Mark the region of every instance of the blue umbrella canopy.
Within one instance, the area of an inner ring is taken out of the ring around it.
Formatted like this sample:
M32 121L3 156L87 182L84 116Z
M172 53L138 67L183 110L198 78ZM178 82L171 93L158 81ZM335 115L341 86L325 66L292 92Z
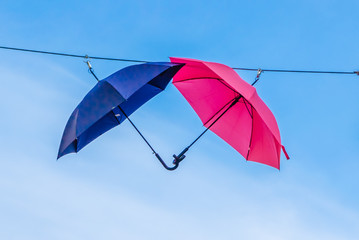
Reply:
M84 147L102 134L123 122L126 118L134 112L145 103L165 89L172 77L179 71L183 64L179 64L164 62L152 62L127 67L120 70L97 83L74 110L69 119L66 126L62 137L58 154L58 158L70 153L79 151Z

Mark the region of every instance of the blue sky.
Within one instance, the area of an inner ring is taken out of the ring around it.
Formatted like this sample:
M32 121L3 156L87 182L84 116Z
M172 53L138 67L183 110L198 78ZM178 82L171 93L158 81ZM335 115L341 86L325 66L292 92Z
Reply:
M281 172L267 166L245 161L241 155L212 133L208 133L188 153L176 172L166 172L127 122L102 136L77 154L69 155L56 162L57 151L65 124L72 111L96 82L88 72L83 60L0 50L0 57L0 133L0 239L270 239L356 239L359 234L358 176L359 134L359 115L357 110L359 82L358 76L264 73L256 86L259 94L276 116L284 144L291 157L289 162L282 156ZM169 56L196 58L223 63L233 67L240 67L353 71L359 69L359 18L357 1L185 1L4 1L0 5L0 45L63 52L167 62ZM177 90L170 85L165 91L132 115L133 120L168 162L172 153L178 153L203 130L199 119ZM92 60L92 64L98 76L102 78L128 65L123 63ZM256 73L239 71L240 76L249 82L253 81Z

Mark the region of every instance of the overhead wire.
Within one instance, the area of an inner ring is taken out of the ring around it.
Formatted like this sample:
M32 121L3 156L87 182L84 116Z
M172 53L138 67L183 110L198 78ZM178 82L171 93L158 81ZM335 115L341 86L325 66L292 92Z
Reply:
M359 71L327 71L309 70L295 70L277 69L261 69L262 72L270 72L289 73L303 73L322 74L354 74L359 75ZM232 69L236 70L253 71L258 71L258 68L241 68L235 67Z
M84 55L65 53L48 51L29 49L10 47L4 46L0 46L0 49L35 53L52 55L69 57L78 58L84 58L89 59L87 58L98 60L118 61L125 62L131 62L140 63L153 62L151 61L131 59L117 58L104 57ZM355 75L359 75L359 71L330 71L308 70L300 70L278 69L269 69L251 68L237 67L233 67L231 68L235 70L250 71L256 71L261 70L261 72L266 72L289 73L297 73L320 74L338 74Z
M151 61L140 60L128 59L114 58L102 57L94 56L82 55L65 53L55 52L46 51L29 49L20 48L8 47L4 46L0 46L0 49L4 49L9 50L27 52L43 54L54 55L61 56L79 58L88 58L100 60L118 61L127 62L133 62L144 63L149 62Z

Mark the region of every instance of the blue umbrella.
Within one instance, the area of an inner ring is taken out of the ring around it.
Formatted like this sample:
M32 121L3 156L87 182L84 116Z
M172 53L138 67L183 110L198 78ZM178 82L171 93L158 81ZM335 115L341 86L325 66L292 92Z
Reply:
M158 155L138 130L128 117L150 99L165 89L167 85L172 78L183 65L181 64L162 62L152 62L127 67L122 69L97 83L93 89L89 92L75 109L69 119L65 128L60 145L58 154L58 158L70 153L79 151L92 141L102 134L123 122L127 118L156 155ZM90 65L89 65L91 73L97 78L94 74Z

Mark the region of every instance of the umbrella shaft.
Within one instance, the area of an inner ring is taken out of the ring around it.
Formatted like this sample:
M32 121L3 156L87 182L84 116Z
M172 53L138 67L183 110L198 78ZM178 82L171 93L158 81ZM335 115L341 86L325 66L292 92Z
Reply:
M130 119L124 111L119 105L118 107L122 113L123 113L130 123L142 138L152 151L163 166L164 168L170 171L171 171L175 170L178 166L178 163L174 162L174 166L170 167L166 165L166 164L162 159L159 154L158 154L147 140L142 134L136 126Z
M215 124L222 116L238 102L242 96L238 97L236 97L228 108L215 120L211 123L209 127L204 130L188 147L189 148L198 140Z
M182 155L189 150L189 148L193 145L209 130L222 116L238 102L242 97L243 96L239 96L239 97L234 98L232 103L231 104L221 115L217 117L217 119L212 122L209 126L209 127L204 130L190 145L186 148L177 156L175 157L180 158L181 158Z
M149 142L147 140L142 134L132 121L130 119L120 106L118 106L118 107L122 113L123 113L130 123L135 129L142 138L150 148L153 152L155 155L156 153L156 152Z

